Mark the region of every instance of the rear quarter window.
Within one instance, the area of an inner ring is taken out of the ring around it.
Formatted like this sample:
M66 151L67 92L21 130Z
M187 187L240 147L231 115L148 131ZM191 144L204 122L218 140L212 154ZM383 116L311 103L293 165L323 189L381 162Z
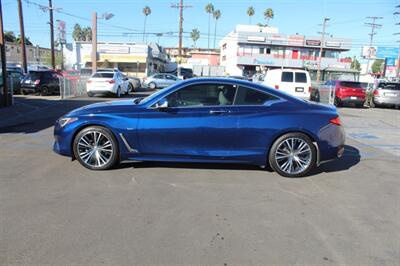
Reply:
M307 78L306 73L296 72L295 75L295 82L298 83L307 83Z
M112 78L114 77L114 73L110 73L98 72L99 73L95 73L92 77L93 78Z
M282 71L281 81L284 82L293 82L293 72L289 72L285 71L283 73Z

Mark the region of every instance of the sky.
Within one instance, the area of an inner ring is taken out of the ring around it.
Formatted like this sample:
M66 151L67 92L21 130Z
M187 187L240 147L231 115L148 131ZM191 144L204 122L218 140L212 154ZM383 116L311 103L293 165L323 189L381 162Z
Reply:
M384 17L376 22L382 25L374 39L374 44L379 46L394 47L400 45L395 41L400 40L400 35L392 35L400 30L400 25L394 25L400 21L400 16L392 15L396 10L396 6L400 4L400 0L263 0L184 0L184 4L190 6L184 10L184 46L193 46L188 32L195 28L199 29L201 36L197 43L197 47L208 47L208 15L205 11L205 5L210 2L221 11L222 15L217 24L217 46L218 40L233 30L236 24L249 24L249 18L246 13L248 7L252 5L255 9L255 14L252 18L252 23L264 22L263 11L268 8L273 8L275 16L270 22L271 26L279 28L279 32L283 34L297 34L311 36L316 36L321 30L324 17L330 18L327 29L328 33L334 37L349 38L353 41L352 50L346 54L352 56L359 56L361 52L361 47L369 44L369 34L371 30L363 24L368 21L367 16L376 16ZM54 20L62 20L66 22L67 30L67 41L72 42L72 29L75 23L79 23L82 27L91 26L91 16L95 10L99 16L105 12L113 13L114 17L107 21L99 20L98 29L98 41L135 42L141 42L144 22L143 7L149 6L153 12L147 18L146 32L153 33L164 33L160 38L152 34L148 35L148 41L159 41L162 46L178 46L178 28L179 14L178 10L169 6L179 0L72 0L53 0L54 14ZM35 3L46 6L49 0L22 0L25 26L25 34L35 44L46 47L50 47L49 26L49 12L43 12ZM19 34L19 28L17 0L2 0L4 29ZM211 35L214 35L214 22L212 22Z

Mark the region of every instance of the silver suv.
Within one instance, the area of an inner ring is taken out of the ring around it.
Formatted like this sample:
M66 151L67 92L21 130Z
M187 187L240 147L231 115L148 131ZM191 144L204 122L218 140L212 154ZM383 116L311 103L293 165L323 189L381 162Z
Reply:
M400 83L392 82L380 82L372 91L370 106L373 107L383 106L387 106L400 107Z

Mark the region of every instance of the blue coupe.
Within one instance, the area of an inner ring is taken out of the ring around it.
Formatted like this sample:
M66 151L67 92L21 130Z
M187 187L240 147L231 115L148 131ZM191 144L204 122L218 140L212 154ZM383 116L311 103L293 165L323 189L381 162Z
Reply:
M77 159L84 167L95 170L109 169L121 162L132 161L160 161L255 164L261 166L269 166L280 175L290 177L299 177L305 175L322 162L340 157L344 150L345 135L336 108L329 106L298 99L278 90L241 80L217 78L194 78L178 83L144 98L131 99L92 104L75 110L57 120L54 130L55 141L54 149L57 153Z

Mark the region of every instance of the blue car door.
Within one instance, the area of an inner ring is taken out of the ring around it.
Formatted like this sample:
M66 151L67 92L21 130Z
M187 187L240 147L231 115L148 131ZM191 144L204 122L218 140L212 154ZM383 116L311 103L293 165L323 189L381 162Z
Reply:
M237 140L237 134L238 118L235 111L236 109L233 105L233 99L236 91L236 87L232 85L210 84L200 84L196 85L190 85L172 93L164 98L168 101L169 107L161 109L150 107L140 113L138 128L138 136L141 154L155 156L188 157L196 159L220 159L229 157L231 153L233 142Z
M277 120L278 111L275 110L274 103L277 103L281 101L279 98L258 90L241 86L238 89L234 104L236 108L236 116L238 119L238 128L237 132L240 137L239 141L234 142L231 153L236 159L241 161L265 163L266 157L265 153L267 148L273 140L273 136L275 132L275 128L279 128L279 124L285 121Z

